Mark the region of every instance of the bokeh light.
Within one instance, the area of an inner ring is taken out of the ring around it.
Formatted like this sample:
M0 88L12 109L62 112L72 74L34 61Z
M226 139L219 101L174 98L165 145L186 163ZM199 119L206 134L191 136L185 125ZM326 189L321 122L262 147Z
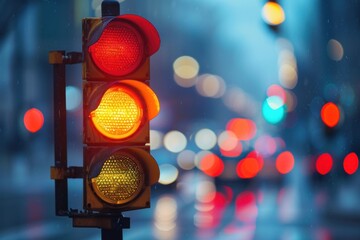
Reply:
M235 149L238 145L238 139L233 131L224 131L219 135L218 140L218 145L221 150L227 151L231 151Z
M203 150L209 150L213 148L216 144L217 142L217 137L215 133L212 130L208 129L200 129L195 135L195 142L198 147Z
M237 142L235 147L229 150L222 148L220 148L220 153L221 151L222 156L229 157L237 157L241 154L243 150L243 146L241 142L239 141Z
M159 199L156 204L154 214L154 225L156 229L155 233L156 233L158 239L171 239L175 237L177 233L173 230L176 230L176 222L178 214L177 211L178 209L176 200L173 197L169 196L164 196L160 198Z
M272 137L269 135L265 135L267 134L260 136L255 142L255 150L261 154L262 155L266 157L273 155L276 152L277 148L276 140Z
M174 78L176 83L180 86L185 87L190 87L194 86L196 82L196 78L199 72L199 64L196 59L190 56L181 56L175 60L173 64L173 68L175 76Z
M252 192L248 191L244 191L237 196L235 204L235 210L236 218L241 221L247 223L251 222L255 222L258 214L258 209L256 203L256 195Z
M254 157L250 156L251 157L247 157L239 161L236 168L236 172L239 177L239 178L246 179L252 178L256 176L259 172L261 168L261 167L258 160Z
M298 82L297 63L296 56L295 58L294 52L294 48L292 44L289 40L282 38L277 41L280 45L281 49L279 53L278 62L279 68L278 73L279 77L279 81L282 86L287 89L291 89L295 88Z
M203 171L206 174L212 177L216 177L222 174L222 173L224 169L224 165L223 161L215 154L211 153L202 157L199 164L199 169Z
M197 201L204 203L208 203L210 202L214 199L216 191L216 187L213 181L207 180L202 180L197 184L196 189L195 196Z
M213 181L209 180L204 180L206 181L201 181L197 184L196 189L196 198L197 202L195 205L195 209L198 211L194 215L194 224L197 228L208 229L212 229L216 227L220 224L222 219L221 217L224 210L227 204L226 197L221 193L216 191L216 187Z
M259 172L261 171L264 165L264 161L262 155L258 152L254 150L254 151L249 152L246 157L249 158L255 158L257 160L259 168Z
M279 53L278 62L279 66L283 65L281 64L286 64L290 65L296 69L297 67L297 62L296 58L294 54L294 49L292 44L289 40L282 38L283 39L279 40L278 41L282 48Z
M262 11L262 16L264 21L270 25L278 25L284 22L285 20L285 13L283 9L278 3L272 2L268 2L263 6Z
M160 131L154 130L150 130L150 148L151 150L155 150L161 148L163 145L163 135Z
M72 86L67 86L66 89L66 110L69 111L73 111L77 109L78 109L82 102L82 94L79 88Z
M226 130L234 133L238 140L244 140L244 141L252 139L256 134L256 130L257 131L256 125L253 121L249 119L239 118L234 118L229 121L226 126Z
M286 91L286 101L285 103L287 107L286 108L287 112L291 112L294 111L297 105L297 99L296 95L292 92L290 91Z
M279 97L285 104L286 100L286 91L280 86L276 84L272 84L274 85L269 86L267 90L267 95L268 97L275 96Z
M332 156L328 153L322 153L316 160L316 166L315 164L316 170L319 174L324 175L328 174L331 170L333 165L333 160Z
M285 152L280 153L276 159L276 168L280 174L288 174L293 169L295 161L293 154L289 151L285 151Z
M350 175L354 174L357 170L359 165L359 160L357 154L353 152L352 152L345 156L343 163L343 167L345 172Z
M339 107L335 104L331 102L327 102L322 108L321 111L321 118L325 125L332 128L333 127L334 127L339 123L340 117L340 111Z
M222 99L226 107L230 110L243 116L256 116L258 112L258 105L256 101L252 99L252 96L247 93L242 89L237 87L230 87L232 88L227 88L227 89Z
M226 88L225 82L221 77L214 75L209 74L200 75L196 83L196 89L197 91L201 96L215 98L219 98L223 96L225 92Z
M31 108L25 112L23 119L23 122L25 127L29 132L34 133L40 130L43 126L44 122L44 118L43 114L40 110L35 108Z
M166 149L172 152L176 153L180 152L185 149L187 144L187 140L184 134L179 131L174 130L169 132L164 136L164 145Z
M160 184L167 185L172 183L176 181L178 177L179 173L178 169L174 166L170 164L162 164L159 166L160 172L160 177L158 181Z
M334 39L330 39L332 40L329 40L327 46L327 50L329 58L335 61L339 61L343 58L344 52L344 50L342 44L338 41Z
M282 99L276 96L271 96L266 99L263 104L262 111L264 118L267 122L272 124L276 124L280 122L284 119L285 115L285 107L284 103Z
M279 80L281 85L288 89L294 89L297 84L298 80L297 71L295 67L289 64L282 64L279 69Z
M185 170L190 170L194 168L195 166L195 159L196 155L195 152L194 152L190 150L185 150L181 152L180 152L177 157L177 162L180 168L184 169Z

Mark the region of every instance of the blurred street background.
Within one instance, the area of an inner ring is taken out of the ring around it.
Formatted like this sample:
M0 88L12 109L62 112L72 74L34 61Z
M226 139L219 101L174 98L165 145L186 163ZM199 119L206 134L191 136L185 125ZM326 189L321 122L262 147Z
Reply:
M151 59L151 86L158 96L161 104L161 113L151 123L151 152L160 166L160 180L152 189L151 208L123 213L131 219L131 229L124 229L124 239L159 239L163 240L184 239L274 239L289 240L312 239L326 240L339 239L360 239L360 172L358 168L358 155L360 151L360 118L359 99L360 83L360 1L314 0L268 2L263 0L120 0L121 14L130 13L146 17L158 29L161 39L161 48ZM48 62L48 52L52 50L81 51L81 18L100 16L100 0L16 0L0 2L0 123L0 240L100 239L100 229L73 229L71 218L55 216L54 183L50 178L50 168L54 163L53 128L53 90L52 67ZM81 64L67 66L67 99L68 157L70 166L82 166L82 85ZM82 180L69 180L69 207L82 210Z

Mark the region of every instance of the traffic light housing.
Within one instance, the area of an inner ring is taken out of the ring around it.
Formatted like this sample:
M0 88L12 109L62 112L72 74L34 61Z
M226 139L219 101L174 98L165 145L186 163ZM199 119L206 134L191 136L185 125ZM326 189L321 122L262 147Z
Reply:
M154 158L150 155L149 142L149 121L158 114L160 106L156 95L149 86L150 72L150 56L158 50L160 45L160 39L157 31L153 25L145 19L137 15L127 14L122 16L83 19L83 102L84 124L83 134L84 152L84 209L94 211L106 213L119 212L150 207L150 187L157 182L159 177L159 168Z

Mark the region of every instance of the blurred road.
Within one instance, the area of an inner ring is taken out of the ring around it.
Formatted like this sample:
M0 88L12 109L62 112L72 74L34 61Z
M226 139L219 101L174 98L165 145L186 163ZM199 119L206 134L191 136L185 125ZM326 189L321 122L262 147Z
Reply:
M299 189L295 187L288 187L273 183L257 183L239 184L215 183L201 174L191 173L185 175L177 184L171 187L156 186L153 190L152 208L125 213L131 220L131 229L124 229L124 239L250 239L317 239L321 240L338 239L360 239L360 213L351 208L351 212L340 206L338 200L332 199L333 195L326 187ZM2 240L10 240L41 239L47 240L64 239L82 239L91 240L100 239L100 229L88 229L72 228L72 220L66 217L56 217L53 210L54 206L53 188L52 184L44 184L43 188L36 191L29 191L25 189L20 192L10 192L0 197L3 208L3 214L0 220L0 235ZM70 203L77 201L81 202L81 184L75 184L70 187ZM194 181L188 185L187 181Z

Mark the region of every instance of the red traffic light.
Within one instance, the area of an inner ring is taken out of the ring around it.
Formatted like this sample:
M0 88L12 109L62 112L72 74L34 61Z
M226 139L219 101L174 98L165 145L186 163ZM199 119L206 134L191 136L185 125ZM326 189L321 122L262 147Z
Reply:
M146 58L150 56L158 50L160 45L160 38L157 31L152 24L140 16L128 14L114 18L104 18L101 23L96 26L91 33L91 36L86 47L92 61L99 70L111 76L123 76L131 73L138 69L145 62Z
M133 27L132 25L125 22L114 20L107 25L97 42L89 46L88 50L93 61L98 68L108 74L115 76L120 76L131 73L133 71L145 60L145 49L144 41L138 30Z

